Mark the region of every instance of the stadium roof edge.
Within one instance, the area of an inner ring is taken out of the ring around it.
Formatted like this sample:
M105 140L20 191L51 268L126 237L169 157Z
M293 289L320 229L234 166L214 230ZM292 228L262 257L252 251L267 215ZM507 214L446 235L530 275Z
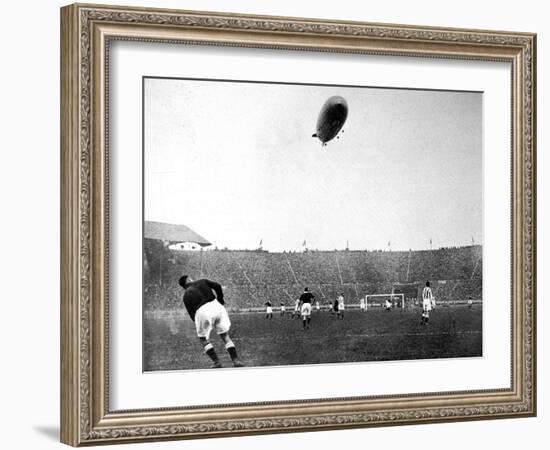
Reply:
M144 221L144 239L150 239L174 242L193 242L203 247L213 245L209 241L185 225L151 221Z

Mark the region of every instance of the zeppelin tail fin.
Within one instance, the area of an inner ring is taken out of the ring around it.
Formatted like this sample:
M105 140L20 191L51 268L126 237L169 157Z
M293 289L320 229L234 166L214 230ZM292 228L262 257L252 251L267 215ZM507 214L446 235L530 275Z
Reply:
M316 134L318 133L314 133L313 135L312 133L312 137L314 137L314 138L319 136Z

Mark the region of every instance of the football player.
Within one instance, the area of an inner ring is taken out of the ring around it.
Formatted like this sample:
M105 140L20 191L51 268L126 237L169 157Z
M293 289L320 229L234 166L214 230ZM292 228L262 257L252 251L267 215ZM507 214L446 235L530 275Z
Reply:
M221 363L212 344L209 339L210 333L214 329L224 343L227 351L233 363L234 367L243 367L244 365L238 357L235 346L229 335L231 324L228 314L224 305L224 298L221 285L213 281L202 279L194 281L186 274L179 278L178 283L184 290L183 298L183 302L190 318L194 321L197 335L205 352L213 362L212 368L218 368L222 367Z

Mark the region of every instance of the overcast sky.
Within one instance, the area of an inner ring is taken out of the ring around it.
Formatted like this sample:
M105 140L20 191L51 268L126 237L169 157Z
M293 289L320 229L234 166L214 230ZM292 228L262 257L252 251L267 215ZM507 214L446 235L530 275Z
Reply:
M392 250L429 248L432 237L434 247L468 245L482 242L482 93L348 87L336 87L146 78L144 84L144 218L148 220L185 224L221 248L257 248L261 239L265 250L300 250L305 239L309 249L344 249L348 240L350 249L386 249L390 241ZM349 111L343 134L323 147L318 139L312 138L321 106L331 95L341 95L348 101Z

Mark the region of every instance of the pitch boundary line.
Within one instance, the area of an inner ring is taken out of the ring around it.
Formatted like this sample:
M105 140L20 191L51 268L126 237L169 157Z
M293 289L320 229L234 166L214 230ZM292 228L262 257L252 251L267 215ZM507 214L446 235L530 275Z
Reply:
M391 333L371 334L364 333L352 334L348 334L338 335L341 337L365 337L369 338L376 337L396 337L417 336L421 337L432 336L438 336L461 335L475 335L482 334L482 331L472 330L468 331L459 331L452 333L449 332L445 333ZM238 341L247 338L240 336L231 337L234 341ZM255 336L254 339L258 340L267 339L267 337ZM293 336L286 336L287 339L293 338L296 336L292 335ZM298 333L301 335L303 333Z

